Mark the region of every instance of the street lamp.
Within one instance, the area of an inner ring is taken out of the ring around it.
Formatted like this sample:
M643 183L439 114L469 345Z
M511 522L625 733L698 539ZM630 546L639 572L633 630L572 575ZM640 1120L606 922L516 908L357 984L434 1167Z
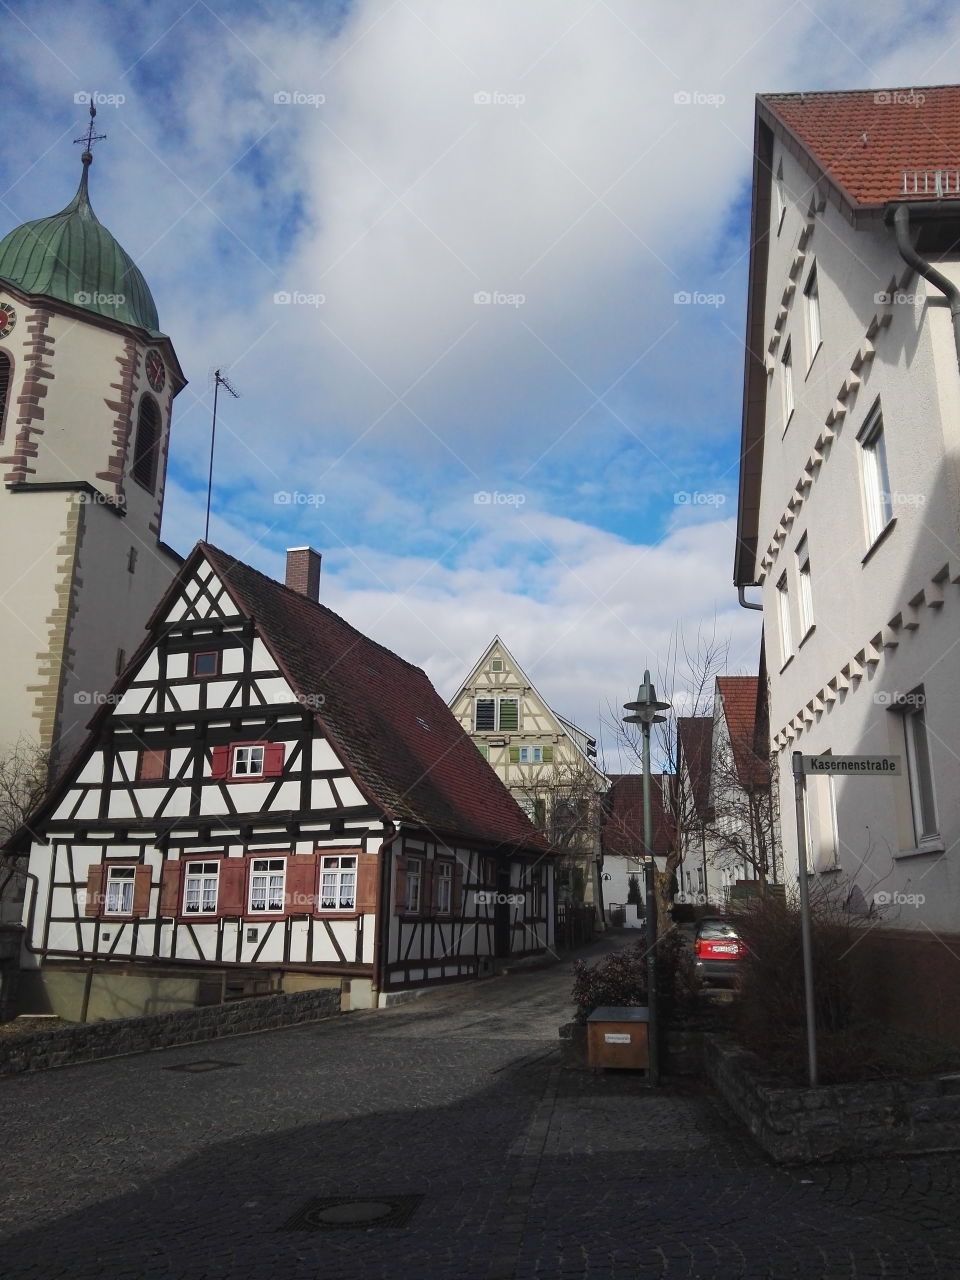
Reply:
M670 704L657 701L649 670L644 671L644 681L639 690L636 701L624 705L624 710L632 713L623 717L624 723L637 723L641 725L644 822L644 853L647 941L649 1072L650 1085L659 1084L659 1045L656 986L657 915L655 889L655 866L653 850L653 828L651 802L650 741L651 725L665 722L666 717L657 713L669 709Z

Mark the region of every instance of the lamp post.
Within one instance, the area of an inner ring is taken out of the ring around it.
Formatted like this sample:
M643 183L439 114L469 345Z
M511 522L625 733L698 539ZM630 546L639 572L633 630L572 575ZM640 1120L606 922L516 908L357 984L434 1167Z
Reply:
M644 681L639 690L636 701L624 705L624 710L632 713L623 717L624 723L639 723L641 727L644 822L644 855L647 937L648 1021L649 1053L649 1078L651 1086L659 1084L659 1045L656 978L657 914L655 890L655 865L653 851L653 830L651 800L650 750L650 730L652 724L665 722L666 717L657 713L669 709L670 704L657 701L649 670L644 671Z

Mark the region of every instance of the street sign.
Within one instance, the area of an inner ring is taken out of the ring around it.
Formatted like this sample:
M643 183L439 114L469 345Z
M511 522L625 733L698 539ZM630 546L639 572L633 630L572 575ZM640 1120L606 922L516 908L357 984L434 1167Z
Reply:
M820 756L802 755L801 760L801 770L803 774L824 775L895 776L902 775L901 756Z

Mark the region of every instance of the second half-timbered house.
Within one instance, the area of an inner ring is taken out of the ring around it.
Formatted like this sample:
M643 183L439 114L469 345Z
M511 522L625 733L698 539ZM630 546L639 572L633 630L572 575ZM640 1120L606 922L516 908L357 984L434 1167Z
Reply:
M340 984L350 1008L385 1004L395 992L492 973L497 959L542 952L552 944L553 858L545 842L420 670L368 638L317 601L320 557L308 547L288 553L286 586L206 544L198 544L151 618L146 639L111 692L88 691L91 704L99 704L86 744L12 846L27 862L25 989L32 1000L74 1019L151 1012L254 991Z

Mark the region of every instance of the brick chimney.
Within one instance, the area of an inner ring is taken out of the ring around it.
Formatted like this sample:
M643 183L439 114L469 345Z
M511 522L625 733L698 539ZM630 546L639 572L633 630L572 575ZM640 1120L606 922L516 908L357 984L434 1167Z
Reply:
M285 581L286 586L313 601L318 601L319 596L321 565L321 554L310 547L287 549Z

